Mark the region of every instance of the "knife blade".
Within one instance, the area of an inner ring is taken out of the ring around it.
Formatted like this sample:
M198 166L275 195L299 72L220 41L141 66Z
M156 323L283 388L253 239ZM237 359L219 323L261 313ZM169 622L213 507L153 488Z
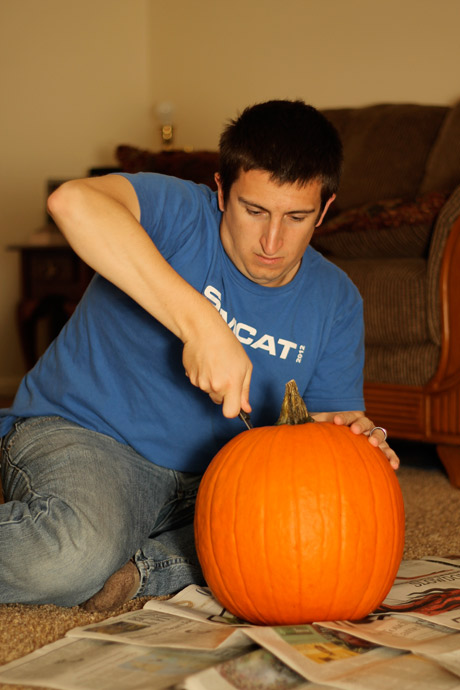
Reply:
M250 418L250 415L241 409L238 416L243 421L247 428L249 430L253 428L253 426L252 422Z

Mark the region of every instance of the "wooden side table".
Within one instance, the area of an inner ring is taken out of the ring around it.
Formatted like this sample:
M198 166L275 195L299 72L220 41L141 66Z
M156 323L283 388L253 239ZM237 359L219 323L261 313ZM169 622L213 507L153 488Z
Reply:
M47 345L55 338L76 307L94 273L74 252L56 228L51 228L37 233L37 241L34 243L34 235L29 243L10 246L8 249L20 252L21 258L21 296L17 309L17 319L21 345L27 368L31 368L39 358L37 325L40 319L46 318L47 326Z

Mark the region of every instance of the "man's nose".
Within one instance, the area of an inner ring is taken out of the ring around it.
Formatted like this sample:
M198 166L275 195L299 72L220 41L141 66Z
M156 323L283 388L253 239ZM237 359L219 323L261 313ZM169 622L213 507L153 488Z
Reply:
M273 219L271 219L266 229L261 238L261 245L266 255L271 256L276 254L282 246L283 242L281 222Z

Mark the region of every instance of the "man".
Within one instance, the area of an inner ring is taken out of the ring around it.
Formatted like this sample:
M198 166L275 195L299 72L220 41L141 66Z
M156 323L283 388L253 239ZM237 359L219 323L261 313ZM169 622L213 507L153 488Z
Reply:
M66 183L50 196L49 209L71 246L97 273L72 318L20 386L12 407L0 416L3 485L7 503L1 507L0 600L4 602L79 604L94 610L115 606L134 596L170 594L193 582L203 582L193 543L193 506L200 477L218 448L243 429L238 412L252 412L254 425L272 424L277 419L286 381L294 378L315 419L349 425L352 433L367 433L370 444L379 445L395 469L399 460L385 442L384 432L364 416L362 392L363 344L362 304L358 292L345 275L308 246L312 235L335 198L341 164L341 144L333 127L316 110L299 101L271 101L248 108L225 129L220 141L221 161L216 193L201 185L158 175L114 175Z

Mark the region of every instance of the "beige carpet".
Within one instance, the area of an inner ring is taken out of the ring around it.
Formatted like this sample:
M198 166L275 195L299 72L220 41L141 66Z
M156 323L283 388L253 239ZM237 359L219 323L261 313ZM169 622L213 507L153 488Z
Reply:
M460 554L460 490L452 487L432 448L415 444L394 444L402 460L402 465L397 475L404 495L406 514L406 541L404 558L412 559L428 555L446 556ZM9 604L0 606L0 665L20 657L65 635L66 631L74 627L98 621L109 616L141 608L147 599L138 599L130 602L122 607L107 614L92 614L83 612L77 607L66 609L50 605L42 606ZM0 688L13 690L16 686L0 684Z

